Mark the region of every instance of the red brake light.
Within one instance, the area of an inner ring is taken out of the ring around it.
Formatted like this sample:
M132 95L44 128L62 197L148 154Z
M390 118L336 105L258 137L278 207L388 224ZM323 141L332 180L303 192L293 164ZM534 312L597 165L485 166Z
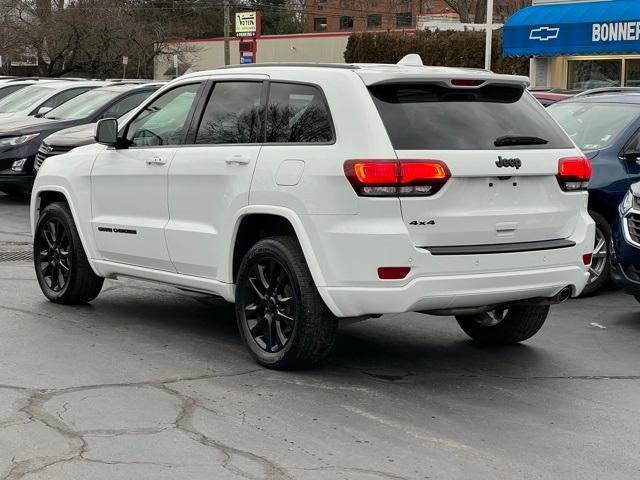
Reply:
M584 157L572 157L568 158L563 158L559 160L557 178L562 189L566 191L573 191L586 190L592 173L591 165L588 159Z
M583 262L585 266L587 266L591 265L592 261L592 253L588 253L583 255Z
M419 195L433 195L444 185L450 176L450 172L445 164L438 160L347 160L344 165L345 174L358 195L365 196L396 196Z
M453 86L463 86L472 87L479 86L485 82L483 80L465 79L454 79L450 81Z
M404 279L408 274L412 267L379 267L378 270L378 275L380 279L387 280L397 280Z

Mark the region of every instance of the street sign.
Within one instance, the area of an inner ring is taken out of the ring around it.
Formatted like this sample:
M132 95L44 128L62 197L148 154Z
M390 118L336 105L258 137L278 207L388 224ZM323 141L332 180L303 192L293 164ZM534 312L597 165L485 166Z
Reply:
M240 61L241 64L252 64L253 62L253 57L252 55L248 55L244 54L246 55L241 56Z
M173 62L174 68L177 72L178 69L178 67L179 61L178 56L179 55L175 54L173 56Z
M236 36L240 37L245 36L255 36L257 29L257 12L240 12L236 14L236 22L235 26Z
M128 56L123 56L122 59L122 64L126 66L127 64L128 66Z

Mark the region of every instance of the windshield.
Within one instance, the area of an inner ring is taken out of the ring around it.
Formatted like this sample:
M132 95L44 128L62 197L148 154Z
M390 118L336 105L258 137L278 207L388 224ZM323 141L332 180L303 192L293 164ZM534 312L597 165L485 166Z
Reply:
M55 92L55 88L38 85L33 85L22 89L6 97L0 101L0 113L13 113L29 109L37 104L41 100L49 96Z
M371 94L392 142L396 150L491 150L501 147L534 149L571 148L571 144L566 136L546 113L543 107L521 88L516 87L489 85L475 89L449 88L440 85L426 83L422 84L386 84L369 87Z
M92 90L76 97L63 104L47 113L44 118L52 119L75 120L90 117L107 104L111 100L122 93L118 91L96 90Z
M640 105L611 103L591 103L569 102L560 102L549 107L548 111L574 141L581 150L585 151L601 149L611 144L618 135L629 126L632 121L640 115Z

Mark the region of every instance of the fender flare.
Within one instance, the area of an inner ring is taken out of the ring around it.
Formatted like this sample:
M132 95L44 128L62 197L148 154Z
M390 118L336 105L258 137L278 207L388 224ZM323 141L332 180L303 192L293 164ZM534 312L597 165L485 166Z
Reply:
M65 198L69 207L75 226L83 248L89 263L94 273L99 276L103 276L96 268L91 260L93 256L86 237L79 221L79 217L70 193L66 188L58 185L42 185L32 192L30 210L32 237L34 239L37 222L39 217L36 212L39 210L39 203L42 193L51 192L61 193ZM34 202L37 198L38 203Z
M313 248L310 240L298 215L292 210L285 207L265 205L249 205L237 211L234 220L231 238L229 240L227 271L223 274L229 283L233 283L233 262L234 252L238 231L243 218L252 214L263 214L279 216L285 219L292 225L306 261L313 280L322 299L335 316L340 316L340 310L326 290L326 282L316 255Z

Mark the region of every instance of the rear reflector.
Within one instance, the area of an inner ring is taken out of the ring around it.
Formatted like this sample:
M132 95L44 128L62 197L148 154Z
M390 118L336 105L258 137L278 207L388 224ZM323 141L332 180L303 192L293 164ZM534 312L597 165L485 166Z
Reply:
M564 191L575 191L586 190L592 173L591 165L588 159L583 157L560 158L558 165L558 172L557 176L559 184Z
M583 255L583 262L585 266L587 266L591 265L592 261L592 253L588 253Z
M387 280L395 280L404 279L408 274L412 267L378 267L378 275L380 279Z
M446 165L438 160L347 160L344 165L344 172L357 194L363 196L426 196L435 194L446 182L450 178L450 173Z

